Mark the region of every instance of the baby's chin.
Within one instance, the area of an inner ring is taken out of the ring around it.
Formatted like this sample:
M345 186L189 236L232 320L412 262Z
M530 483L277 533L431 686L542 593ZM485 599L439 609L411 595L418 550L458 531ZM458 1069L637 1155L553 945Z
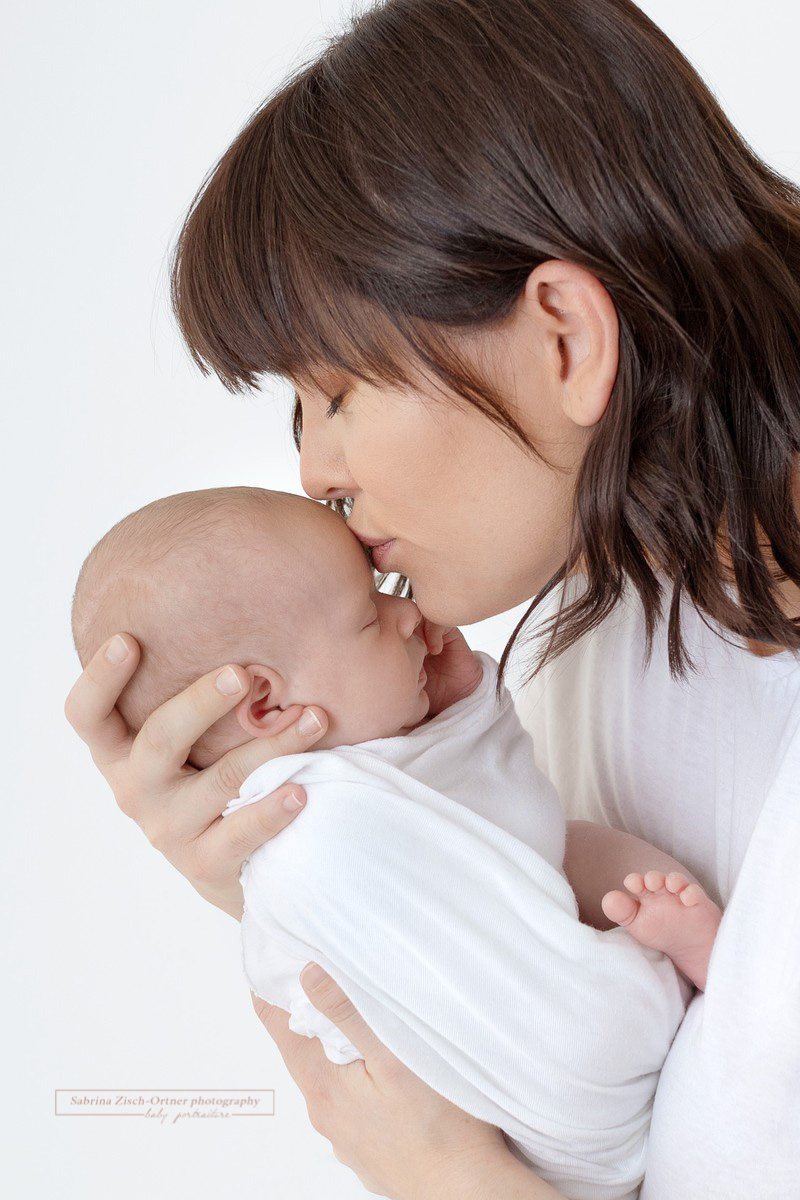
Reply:
M411 723L401 728L398 732L398 736L406 734L417 728L429 719L430 705L430 700L424 687L420 692L418 708L412 717Z

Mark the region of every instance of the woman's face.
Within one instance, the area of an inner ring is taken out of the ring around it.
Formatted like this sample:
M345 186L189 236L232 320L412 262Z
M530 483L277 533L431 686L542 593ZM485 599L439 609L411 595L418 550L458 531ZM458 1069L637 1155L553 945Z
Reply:
M331 376L323 392L297 386L302 407L303 431L300 459L302 486L308 495L322 501L352 496L351 530L361 537L394 541L375 566L409 576L419 608L431 620L448 626L469 624L508 609L536 594L565 558L575 476L595 423L604 410L616 373L616 314L603 286L593 280L606 298L602 329L596 314L583 321L570 284L582 269L556 260L550 265L569 270L560 287L543 290L535 271L506 325L476 346L482 368L499 387L516 419L556 470L540 462L467 402L436 396L431 386L412 393ZM331 396L353 383L335 416L325 416Z

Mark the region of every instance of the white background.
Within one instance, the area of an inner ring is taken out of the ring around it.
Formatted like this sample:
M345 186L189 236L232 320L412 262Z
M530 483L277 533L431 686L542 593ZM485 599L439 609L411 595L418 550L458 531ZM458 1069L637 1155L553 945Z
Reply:
M63 715L63 702L79 670L69 632L69 606L77 570L92 544L121 517L157 496L194 488L246 483L300 492L286 389L266 387L263 395L237 399L193 368L175 333L166 296L166 256L201 179L265 95L297 64L316 55L350 8L337 0L161 0L9 4L3 15L2 315L4 580L3 609L7 675L3 696L6 825L2 837L4 894L2 1027L8 1044L3 1078L2 1183L13 1197L192 1197L203 1200L240 1190L281 1200L347 1200L367 1194L308 1122L303 1099L252 1010L239 963L238 925L203 902L124 816ZM649 0L642 6L694 62L748 142L784 175L800 178L797 67L798 12L791 0L765 0L757 7L734 0ZM54 1118L54 1088L199 1088L275 1088L276 1116L262 1120L203 1121L170 1128L150 1121ZM470 643L499 656L514 614L472 628Z

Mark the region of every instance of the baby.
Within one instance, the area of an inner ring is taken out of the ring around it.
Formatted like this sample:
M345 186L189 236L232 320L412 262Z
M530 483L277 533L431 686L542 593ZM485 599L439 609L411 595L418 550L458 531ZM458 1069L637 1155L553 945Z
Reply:
M330 726L310 752L276 758L253 771L223 815L262 798L291 778L306 787L307 806L281 835L256 850L243 865L242 962L252 991L289 1012L291 1029L320 1039L330 1060L347 1063L362 1056L308 1000L297 978L307 961L316 960L339 983L381 1041L425 1082L466 1111L503 1129L521 1157L572 1200L632 1200L643 1175L648 1124L659 1071L692 991L675 967L702 987L721 912L681 871L628 875L624 891L603 896L603 912L626 928L596 929L580 920L577 900L592 884L576 866L568 881L564 868L566 826L554 789L534 764L533 749L506 690L495 700L496 664L486 653L471 654L461 635L426 622L413 601L379 592L365 550L334 511L303 497L245 487L184 493L155 501L121 521L95 546L82 567L73 602L73 635L83 665L115 630L129 630L142 646L141 664L117 704L134 732L161 703L226 660L245 665L253 683L246 698L196 742L187 761L200 769L249 738L268 736L274 716L294 704L321 706ZM435 654L446 633L450 655L460 655L462 687L439 712ZM613 838L641 856L643 842L598 827L597 858ZM620 851L621 873L645 864ZM576 835L585 842L596 828L579 822Z

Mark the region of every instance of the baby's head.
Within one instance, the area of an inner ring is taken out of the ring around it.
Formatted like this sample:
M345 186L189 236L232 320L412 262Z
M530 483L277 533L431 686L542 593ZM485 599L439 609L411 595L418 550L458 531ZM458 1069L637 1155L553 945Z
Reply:
M320 503L292 494L236 486L183 493L159 499L121 520L97 543L84 562L76 585L72 610L73 637L82 666L115 631L129 631L142 646L141 662L116 705L135 733L153 710L204 674L231 661L246 667L252 680L248 695L194 744L188 762L203 768L237 745L269 733L269 713L296 704L315 704L325 709L330 726L314 750L408 732L427 716L429 705L421 669L427 650L422 633L422 616L413 601L378 592L366 552L339 515Z

